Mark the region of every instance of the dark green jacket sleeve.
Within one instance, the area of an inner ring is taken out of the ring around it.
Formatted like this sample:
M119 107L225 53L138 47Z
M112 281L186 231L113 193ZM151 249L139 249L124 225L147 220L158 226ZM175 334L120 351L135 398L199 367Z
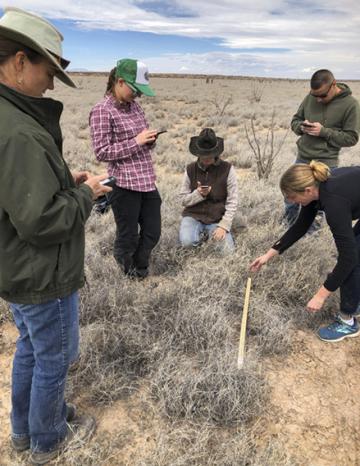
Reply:
M294 133L299 136L303 135L303 133L300 127L305 118L304 115L304 102L302 102L296 113L293 117L291 123L291 128Z
M70 239L72 235L82 230L92 208L92 191L86 184L77 188L71 175L55 144L51 147L33 136L18 134L16 138L10 138L1 144L0 151L3 155L2 160L2 170L0 188L0 207L6 211L10 220L18 234L19 238L40 248L65 242Z
M347 110L344 116L342 129L337 129L322 127L320 134L320 136L326 139L330 143L334 146L341 147L350 147L356 145L359 139L360 121L360 111L358 102L355 101Z

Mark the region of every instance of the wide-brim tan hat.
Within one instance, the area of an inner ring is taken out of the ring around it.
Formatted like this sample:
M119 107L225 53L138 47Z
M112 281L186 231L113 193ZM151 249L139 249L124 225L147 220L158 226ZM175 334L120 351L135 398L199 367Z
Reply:
M0 36L17 42L37 52L49 60L57 69L56 77L69 86L76 87L76 85L64 69L71 63L62 56L62 45L63 37L59 31L50 23L41 17L20 9L7 6L4 10L4 14L0 19Z

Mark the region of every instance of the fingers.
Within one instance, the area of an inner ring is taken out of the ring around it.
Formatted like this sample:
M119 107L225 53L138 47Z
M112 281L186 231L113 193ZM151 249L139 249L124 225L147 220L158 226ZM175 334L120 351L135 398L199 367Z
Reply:
M250 271L254 272L258 270L259 270L260 267L257 261L255 261L251 264L250 265Z
M211 190L211 186L204 187L204 186L198 184L198 185L197 189L202 196L205 197L209 194Z
M318 312L320 310L318 309L313 307L307 306L306 307L306 311L312 313Z
M93 199L97 199L99 196L103 195L112 191L112 188L109 186L102 185L100 182L108 178L108 174L105 173L105 174L93 176L87 179L87 181L83 184L86 184L92 189L93 193Z
M225 239L226 233L225 231L221 229L222 230L215 230L212 235L212 238L217 241L221 241Z
M90 172L86 171L81 171L77 172L72 172L72 175L76 184L78 185L84 182L90 177L92 176Z
M258 258L250 264L250 270L251 272L255 272L259 271L264 263L262 262L260 258Z
M137 135L135 139L138 144L141 145L154 143L156 139L157 132L156 130L152 130L144 129Z

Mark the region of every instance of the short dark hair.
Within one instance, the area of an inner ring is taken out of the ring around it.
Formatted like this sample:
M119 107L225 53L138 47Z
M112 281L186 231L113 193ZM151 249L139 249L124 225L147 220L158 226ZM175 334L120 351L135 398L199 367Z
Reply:
M312 75L310 83L311 89L316 90L317 90L322 86L325 84L331 84L331 83L334 79L332 72L326 69L322 69L317 71Z
M30 61L30 62L35 64L40 62L45 59L42 55L27 47L22 44L12 40L5 38L0 35L0 66L7 62L12 56L16 55L16 52L23 51L27 57Z

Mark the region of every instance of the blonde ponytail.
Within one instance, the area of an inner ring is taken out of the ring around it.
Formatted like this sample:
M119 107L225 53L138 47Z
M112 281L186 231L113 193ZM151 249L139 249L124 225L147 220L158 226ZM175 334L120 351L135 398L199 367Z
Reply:
M292 165L282 176L280 180L280 189L285 195L293 193L299 193L304 192L307 187L314 186L318 186L320 182L326 181L330 175L330 169L322 162L312 160L309 164L300 163Z
M328 166L323 163L318 161L312 160L309 165L313 172L313 175L315 179L319 182L323 182L327 180L329 178L330 174L330 170Z

